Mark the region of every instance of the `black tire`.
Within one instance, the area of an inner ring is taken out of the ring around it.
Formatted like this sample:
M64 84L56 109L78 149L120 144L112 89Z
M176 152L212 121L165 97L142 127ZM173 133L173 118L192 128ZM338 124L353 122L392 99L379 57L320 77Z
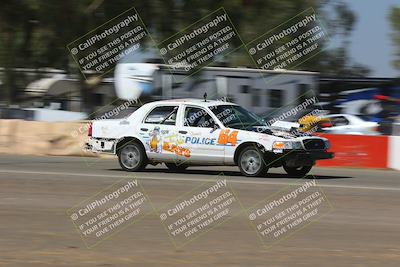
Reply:
M296 177L304 177L312 168L312 166L308 166L294 167L289 167L284 164L283 167L286 172L291 176Z
M147 157L145 152L141 144L140 144L136 141L132 141L124 144L119 148L117 152L119 163L122 169L126 171L133 171L131 172L138 171L144 169L147 164Z
M175 163L164 163L167 167L170 170L176 172L185 171L183 170L187 169L188 165L182 164L178 165Z
M265 163L264 155L263 152L254 145L250 145L252 146L248 146L241 151L238 157L238 161L237 163L240 170L242 174L248 177L253 177L262 176L267 173L268 169Z

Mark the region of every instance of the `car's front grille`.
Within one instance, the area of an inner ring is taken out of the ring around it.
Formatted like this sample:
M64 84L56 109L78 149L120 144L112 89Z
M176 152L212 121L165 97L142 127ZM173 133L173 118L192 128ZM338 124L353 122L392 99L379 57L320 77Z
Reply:
M325 149L325 144L323 140L319 139L307 139L302 141L306 150L321 150Z

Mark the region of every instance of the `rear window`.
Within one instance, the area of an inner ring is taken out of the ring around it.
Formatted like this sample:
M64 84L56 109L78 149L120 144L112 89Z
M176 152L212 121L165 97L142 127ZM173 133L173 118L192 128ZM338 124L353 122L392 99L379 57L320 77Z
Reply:
M161 106L159 107L155 107L147 116L144 121L145 123L158 124L175 125L176 121L176 117L178 109L178 106Z

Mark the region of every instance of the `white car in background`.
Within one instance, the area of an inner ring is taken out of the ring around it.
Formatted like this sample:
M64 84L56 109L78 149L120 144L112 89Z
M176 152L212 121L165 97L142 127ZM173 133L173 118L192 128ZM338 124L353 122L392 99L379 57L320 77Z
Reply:
M157 101L145 104L125 119L113 120L94 120L89 130L89 140L86 145L86 149L96 152L117 154L121 168L128 171L137 171L144 168L148 164L156 165L163 162L170 170L181 171L189 166L198 165L216 166L221 165L237 165L245 176L260 176L266 173L269 167L283 167L287 173L293 176L303 176L309 172L317 160L333 158L333 153L327 151L330 145L328 139L301 133L282 130L282 124L277 128L269 128L263 120L254 114L235 104L222 101L193 99Z
M329 119L330 123L329 127L322 127L322 131L329 134L338 134L361 135L379 135L378 129L379 123L366 121L359 117L359 116L347 114L332 114L323 116L321 117Z

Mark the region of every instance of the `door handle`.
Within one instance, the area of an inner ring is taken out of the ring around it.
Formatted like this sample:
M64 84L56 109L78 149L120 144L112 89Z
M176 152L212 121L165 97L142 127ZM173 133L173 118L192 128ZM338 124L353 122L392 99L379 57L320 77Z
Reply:
M179 131L179 133L183 134L187 134L187 131Z
M146 128L140 128L141 131L148 131L148 129Z

